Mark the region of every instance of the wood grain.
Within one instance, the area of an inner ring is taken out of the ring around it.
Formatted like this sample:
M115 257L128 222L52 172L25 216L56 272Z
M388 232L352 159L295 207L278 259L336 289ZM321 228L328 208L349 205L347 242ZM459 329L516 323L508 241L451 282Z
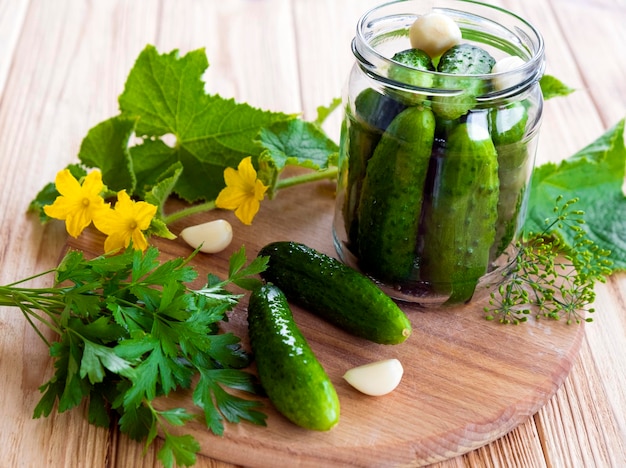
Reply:
M80 141L90 127L117 112L116 99L138 52L150 42L165 52L177 47L182 52L205 46L211 66L207 74L209 90L284 112L301 112L308 118L314 117L316 107L339 95L351 63L349 44L357 18L374 0L146 0L138 3L130 0L87 1L83 0L0 0L0 265L0 283L4 284L54 266L67 237L60 225L40 226L34 218L23 215L32 196L64 166L75 161ZM518 428L482 448L434 465L438 468L474 466L534 467L539 466L626 466L626 353L626 276L618 273L597 288L596 321L586 326L580 353L568 378L548 403ZM548 71L577 89L575 95L546 103L537 162L560 161L588 143L626 114L626 58L614 49L624 42L626 10L623 0L493 0L533 21L545 35ZM5 466L88 466L97 467L158 466L156 445L143 454L143 447L111 430L94 430L85 423L82 410L35 421L30 416L39 396L38 385L52 373L45 347L16 310L0 309L0 364L4 394L0 402L3 420L0 432L0 456ZM201 456L196 466L226 468L234 465ZM337 118L333 119L330 132L337 131ZM34 285L49 285L44 278Z
M506 326L486 321L482 309L486 303L480 301L468 306L435 310L402 305L413 324L413 334L404 344L393 346L378 345L348 335L297 307L293 307L295 320L336 387L342 406L340 424L327 434L302 430L278 414L267 399L268 427L259 427L247 424L229 425L222 438L210 436L202 423L194 423L184 429L201 441L203 454L232 463L255 467L274 466L353 466L424 464L444 460L482 446L504 435L523 423L549 401L566 377L578 352L584 331L584 326L568 326L563 322L530 322L522 326ZM285 190L275 199L265 204L251 226L244 226L228 213L217 211L185 222L195 224L222 217L229 219L235 228L235 240L225 252L213 255L201 254L192 261L203 279L209 272L226 278L229 255L243 245L251 258L267 243L281 239L301 242L335 257L330 233L334 209L334 183L322 182ZM353 390L341 377L350 367L391 357L401 360L405 369L402 385L391 395L381 398L366 397ZM247 345L247 296L230 316L224 330L234 332ZM71 247L95 254L102 253L102 236L91 232L70 243ZM188 255L191 249L180 240L156 242L164 259ZM160 402L161 408L182 406L194 411L190 392L172 394Z

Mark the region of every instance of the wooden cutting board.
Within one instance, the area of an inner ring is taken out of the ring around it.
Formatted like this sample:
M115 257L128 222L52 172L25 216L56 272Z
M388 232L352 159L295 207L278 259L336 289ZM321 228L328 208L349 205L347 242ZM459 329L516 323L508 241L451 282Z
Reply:
M205 455L228 462L252 467L389 466L418 466L450 458L477 448L503 436L535 413L552 397L567 375L578 352L584 332L583 325L567 325L562 322L532 320L519 326L507 326L486 321L482 311L484 302L462 307L436 310L402 305L412 322L414 332L404 344L392 346L375 344L349 335L299 308L293 307L294 318L335 385L341 402L341 421L332 431L321 433L300 429L278 414L266 399L267 428L245 423L228 425L222 437L211 435L201 422L188 424L181 433L192 433L198 440ZM282 190L274 200L264 202L252 226L243 226L230 212L216 211L188 218L171 229L177 234L184 226L219 218L227 219L232 223L236 237L230 247L217 255L199 254L193 262L203 279L210 272L225 278L230 255L244 244L250 259L267 243L279 240L298 241L336 257L332 242L331 229L334 206L334 183L321 182ZM386 358L398 358L405 368L403 380L395 391L383 397L372 397L361 394L347 384L341 376L351 367ZM246 295L223 328L242 337L244 347L249 349L247 340ZM103 237L92 230L69 242L69 246L98 254L102 253ZM165 258L190 255L190 248L180 239L173 241L153 239ZM163 407L183 406L194 410L189 392L180 392L158 402Z

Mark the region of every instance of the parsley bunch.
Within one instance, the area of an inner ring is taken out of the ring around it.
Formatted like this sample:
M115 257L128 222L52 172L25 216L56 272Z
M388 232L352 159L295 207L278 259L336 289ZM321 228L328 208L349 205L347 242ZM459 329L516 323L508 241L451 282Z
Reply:
M589 238L586 232L581 226L585 224L584 211L571 209L572 205L578 202L577 197L563 202L563 196L558 196L553 217L546 219L546 227L540 234L531 234L524 243L518 243L518 254L509 278L491 295L489 303L491 307L484 307L487 319L509 324L516 324L526 321L528 316L534 311L537 317L543 317L556 320L565 319L567 323L579 323L583 320L590 322L592 318L584 318L584 312L592 313L596 310L589 306L595 301L594 285L598 281L603 283L611 272L612 261L608 258L611 252L601 248ZM571 246L553 234L567 230L572 231L574 241Z
M220 436L224 429L224 420L235 423L244 420L264 426L266 417L259 409L261 402L233 395L227 388L254 394L257 388L253 375L242 370L249 362L247 354L240 348L240 339L231 333L219 333L218 326L241 298L225 289L231 284L250 290L260 282L252 277L265 269L266 260L258 257L246 266L245 248L231 255L228 279L221 280L209 273L205 287L195 290L187 285L197 278L197 273L189 264L190 257L158 262L158 249L150 246L145 253L130 249L118 255L86 259L80 251L69 251L56 269L32 277L55 273L57 286L47 288L29 288L20 286L28 279L0 287L0 306L17 306L49 348L56 369L52 378L41 387L43 395L34 412L35 417L48 416L56 405L60 413L87 401L89 422L101 426L110 426L112 414L117 414L120 430L136 440L145 440L148 446L161 431L165 442L158 456L165 466L192 465L199 450L199 443L190 435L175 436L168 431L169 426L181 426L196 416L183 408L157 410L153 404L154 399L180 388L193 388L193 403L202 410L207 427ZM58 341L49 342L39 327L49 328L58 335Z

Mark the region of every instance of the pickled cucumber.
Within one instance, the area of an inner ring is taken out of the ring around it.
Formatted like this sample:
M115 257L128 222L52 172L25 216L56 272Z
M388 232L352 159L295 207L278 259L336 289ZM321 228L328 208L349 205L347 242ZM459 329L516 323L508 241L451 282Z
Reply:
M480 278L488 271L489 254L495 238L499 186L497 152L488 132L487 115L485 111L469 112L466 120L450 130L443 154L436 167L433 183L433 191L426 206L423 219L423 233L420 243L420 279L429 283L437 294L449 295L447 304L465 303L471 299Z

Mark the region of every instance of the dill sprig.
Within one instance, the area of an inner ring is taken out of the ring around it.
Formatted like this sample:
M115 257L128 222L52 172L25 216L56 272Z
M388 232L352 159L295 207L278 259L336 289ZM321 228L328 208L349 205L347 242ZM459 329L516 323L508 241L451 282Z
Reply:
M582 227L585 223L583 211L574 209L573 205L579 201L577 197L564 202L560 195L556 200L553 216L546 219L546 227L540 234L530 233L517 245L518 253L512 269L505 280L490 297L489 306L485 307L486 319L508 324L517 324L527 321L529 316L559 320L565 320L567 324L594 321L587 315L596 312L592 305L596 299L594 289L596 282L604 282L611 271L610 251L602 249L589 238L586 230ZM572 245L565 243L557 232L571 229L574 233L574 241Z

